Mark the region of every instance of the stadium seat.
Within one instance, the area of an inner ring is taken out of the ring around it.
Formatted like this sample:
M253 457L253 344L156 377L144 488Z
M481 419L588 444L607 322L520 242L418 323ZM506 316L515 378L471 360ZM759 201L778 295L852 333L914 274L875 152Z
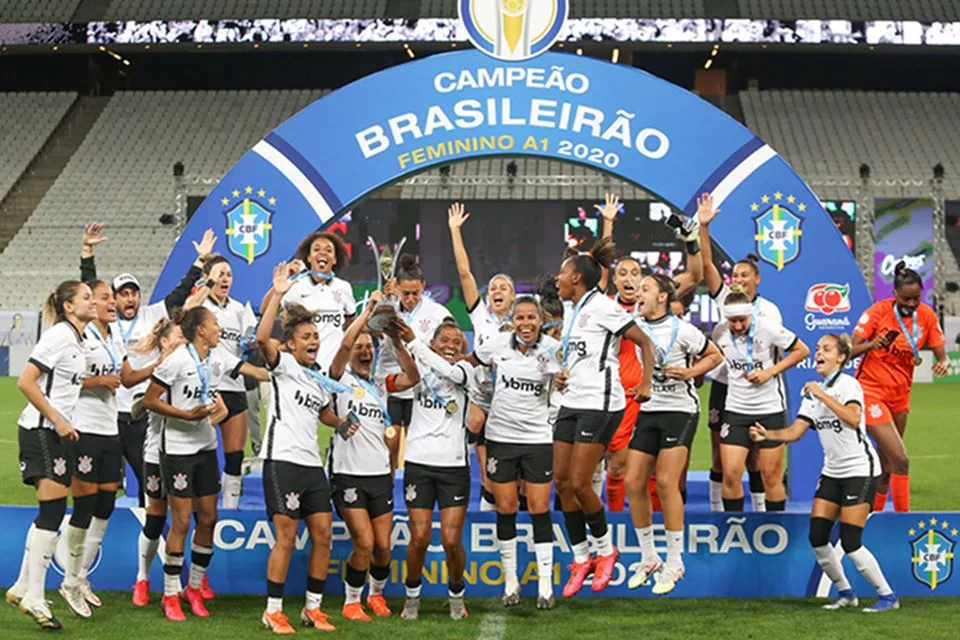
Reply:
M106 12L105 20L166 20L185 19L294 18L371 18L382 17L385 13L387 0L287 0L283 2L264 2L257 0L169 0L161 3L150 0L113 0Z
M0 146L3 150L0 160L0 201L7 194L49 137L76 98L73 93L6 93L0 103Z
M73 14L81 0L32 0L28 2L21 0L0 0L0 22L18 23L41 22L70 22Z

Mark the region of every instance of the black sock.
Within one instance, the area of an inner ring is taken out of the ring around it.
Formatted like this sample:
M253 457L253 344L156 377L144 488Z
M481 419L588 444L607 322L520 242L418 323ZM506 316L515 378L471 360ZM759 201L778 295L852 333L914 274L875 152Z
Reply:
M452 593L454 597L458 597L462 596L465 589L465 584L462 582L458 583L449 583L448 588L451 595Z
M724 508L724 512L744 512L744 498L742 497L737 499L730 499L724 498L722 499Z
M242 473L242 466L244 454L243 451L224 453L224 471L227 475L240 476Z
M528 504L527 499L525 495L520 495L518 499L518 512L528 512Z
M710 470L709 475L709 480L716 482L722 482L723 478L722 472Z
M555 494L554 498L553 511L563 511L562 502L559 494Z
M279 583L268 580L267 583L267 594L269 598L282 598L284 594L285 583Z
M608 532L607 522L604 509L601 509L594 513L585 515L585 519L590 529L591 535L598 540L604 536Z
M421 586L422 581L419 577L415 578L409 575L404 585L408 588L413 589Z
M765 489L764 487L762 475L760 471L748 471L749 482L749 486L751 493L763 493Z
M785 511L786 500L778 501L772 501L768 499L766 501L766 512L781 512Z
M496 520L497 536L499 540L510 540L515 539L517 535L516 524L516 513L506 514L497 512Z
M354 588L362 588L366 578L366 571L359 570L353 567L348 563L346 568L345 581L348 585Z
M586 541L586 521L582 511L564 511L564 517L565 525L570 544L575 545Z
M688 490L684 489L680 491L682 502L685 506L687 503L687 491Z

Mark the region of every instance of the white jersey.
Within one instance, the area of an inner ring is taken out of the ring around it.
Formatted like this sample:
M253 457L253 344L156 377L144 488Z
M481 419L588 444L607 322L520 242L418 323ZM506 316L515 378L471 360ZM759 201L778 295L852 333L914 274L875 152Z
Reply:
M350 392L337 393L334 397L334 409L338 416L345 418L351 411L355 413L360 424L358 431L345 441L337 435L333 437L332 465L333 473L362 476L378 476L391 473L390 452L385 440L386 424L384 418L384 412L386 408L386 392L382 387L376 387L372 381L362 381L358 376L348 369L339 381L350 388ZM376 395L370 392L371 387L376 391Z
M130 351L133 347L150 334L158 321L168 316L165 302L161 301L147 306L141 305L133 319L127 320L120 318L110 325L112 331L116 333L127 351L130 364L134 370L142 369L159 360L159 349L143 355ZM134 400L144 394L150 381L145 380L139 384L130 388L121 387L117 389L116 396L117 408L119 412L130 413Z
M500 335L505 322L492 313L481 297L469 314L474 330L474 352L485 342ZM471 388L471 400L487 413L489 413L494 389L494 378L493 373L488 366L475 367L476 371Z
M221 306L209 296L202 305L215 314L221 329L221 337L218 348L239 361L243 356L243 349L241 343L245 335L252 336L257 324L256 318L249 303L243 304L229 297L225 306ZM222 392L245 392L245 386L242 377L225 376L219 389Z
M144 461L153 464L160 464L160 451L161 435L163 430L165 419L163 415L147 410L147 427L143 447Z
M281 351L277 361L271 368L270 363L272 396L268 412L267 426L259 456L265 460L282 461L309 467L323 467L323 460L320 453L317 434L320 414L331 402L331 396L297 361L293 355Z
M756 315L759 318L766 318L776 324L783 324L782 316L780 311L776 304L767 299L757 295L753 302ZM728 372L725 360L719 365L707 374L709 378L720 384L728 384ZM715 302L720 309L720 324L727 325L723 317L722 309L727 297L731 292L729 286L724 283L713 298Z
M116 391L105 387L94 387L81 389L74 417L74 426L81 433L103 436L117 436L119 432L117 417L118 410L116 396L122 385ZM98 330L91 322L86 328L84 335L84 351L87 376L92 377L104 375L119 375L127 355L121 338L113 326L108 325L106 335L98 335Z
M748 415L767 415L785 411L786 401L782 376L776 376L761 384L755 384L748 381L745 376L749 371L771 368L778 360L778 350L789 351L797 341L797 336L780 324L765 318L758 318L746 336L734 336L725 323L715 326L712 338L722 353L728 370L728 387L725 410Z
M492 368L496 375L493 397L485 428L485 439L501 443L544 444L552 443L552 427L549 420L550 400L554 375L560 372L561 366L557 357L560 347L559 342L547 336L541 336L540 342L523 354L519 349L514 333L498 335L477 346L475 354L480 362Z
M474 367L462 360L452 365L435 353L423 341L415 340L409 344L410 351L416 358L422 381L415 388L415 400L413 404L411 423L408 428L405 450L405 461L418 464L441 467L459 467L468 466L466 431L465 427L468 396L467 391ZM448 407L455 408L451 413Z
M801 404L797 418L807 422L816 429L824 454L823 475L838 479L854 477L872 477L880 475L881 469L879 457L867 434L865 423L865 412L864 395L860 384L854 377L842 373L824 387L828 395L843 405L856 404L861 407L861 415L859 424L855 429L840 421L836 414L821 401L812 397L805 397Z
M413 330L418 339L428 344L432 341L434 333L444 319L453 315L442 305L423 295L420 303L412 312L405 312L401 310L397 313ZM379 363L377 367L376 376L380 385L389 374L396 374L402 371L390 340L386 340L382 344ZM406 391L390 394L395 397L409 399L414 397L415 391L411 389Z
M655 365L652 377L652 398L642 404L640 411L644 413L665 412L680 412L694 414L699 412L700 408L699 398L692 379L684 381L667 378L663 373L663 369L667 367L689 368L695 359L705 352L709 344L708 339L698 328L688 322L681 320L671 313L659 319L647 322L637 322L651 338L656 350ZM638 360L640 355L638 347Z
M626 408L625 396L619 377L619 360L620 338L635 322L617 302L595 290L586 293L578 315L575 307L565 314L563 336L569 339L565 365L570 373L561 406L572 409L618 411Z
M302 277L296 281L282 299L282 305L299 304L314 314L314 322L319 333L320 345L316 361L323 371L327 371L340 346L348 319L356 314L356 304L350 283L335 276L329 281L315 282L312 277Z
M73 324L65 320L52 326L43 333L29 356L29 362L35 365L41 372L37 384L53 408L72 424L82 384L85 377L85 358L82 337ZM29 402L18 418L18 426L28 429L45 428L54 430L54 426Z
M188 412L204 403L200 367L188 349L188 345L182 345L154 369L152 380L166 389L166 402L176 408ZM164 415L164 424L161 435L161 452L168 455L192 455L203 451L217 449L216 433L209 417L199 421L189 421ZM214 393L218 390L231 362L224 360L230 356L216 348L208 354L210 378L208 382L208 393Z

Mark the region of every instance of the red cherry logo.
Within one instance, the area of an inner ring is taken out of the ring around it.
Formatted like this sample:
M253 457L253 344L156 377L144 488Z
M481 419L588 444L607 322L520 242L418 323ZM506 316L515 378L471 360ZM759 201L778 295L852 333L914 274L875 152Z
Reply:
M842 302L843 298L839 290L832 289L825 292L824 299L827 307L828 305L832 310L838 308Z

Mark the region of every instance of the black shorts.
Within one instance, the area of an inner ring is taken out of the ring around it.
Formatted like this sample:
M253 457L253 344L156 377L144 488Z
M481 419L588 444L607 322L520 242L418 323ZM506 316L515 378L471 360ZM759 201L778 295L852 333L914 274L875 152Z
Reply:
M294 519L304 519L317 513L328 513L332 511L330 497L330 488L323 468L306 466L283 461L265 460L263 468L263 483L267 515L270 519L276 514L282 514Z
M554 436L554 442L603 444L604 448L609 444L621 422L623 417L624 410L609 412L598 410L570 409L561 406L555 425Z
M487 457L486 468L487 476L493 483L508 483L515 482L520 478L531 484L539 484L550 483L553 479L553 449L552 444L509 444L487 440Z
M393 511L393 482L390 474L374 476L361 476L342 474L333 474L331 482L334 503L339 513L345 509L365 509L372 520Z
M218 494L220 490L220 473L216 450L209 450L190 455L169 455L161 453L161 470L163 491L169 496L181 498L198 498Z
M106 436L81 433L79 441L72 443L74 476L85 482L104 484L120 482L123 470L122 442L119 435L113 436Z
M843 478L837 478L821 475L816 489L815 498L827 501L845 507L863 504L872 504L877 488L879 477L866 477L862 476Z
M711 431L719 432L723 423L724 411L726 400L728 385L714 381L712 380L708 404L709 409L708 420L708 426Z
M220 391L219 394L223 400L228 412L226 418L222 421L227 423L231 418L248 410L248 404L246 392L228 391Z
M45 428L29 429L18 427L19 461L23 484L35 485L38 480L44 478L50 479L62 485L69 487L72 481L73 458L69 445L61 440L54 430Z
M692 443L696 430L699 418L697 414L678 412L659 412L645 413L641 410L638 415L632 438L629 445L630 449L655 456L662 450L681 446L689 448Z
M161 468L159 464L145 462L143 472L144 484L143 489L145 494L151 498L158 500L165 500L166 496L163 485Z
M454 507L467 507L470 495L470 467L444 467L430 466L407 462L404 471L404 495L408 509L433 509L435 503L442 509Z
M387 404L388 411L392 424L406 427L409 426L412 418L413 398L406 398L388 397Z
M775 448L784 444L783 442L766 440L757 444L750 440L748 431L750 426L758 422L771 431L780 430L786 428L786 412L762 415L747 415L729 411L724 411L724 420L720 430L721 444L738 446L748 448L755 446L759 448Z

